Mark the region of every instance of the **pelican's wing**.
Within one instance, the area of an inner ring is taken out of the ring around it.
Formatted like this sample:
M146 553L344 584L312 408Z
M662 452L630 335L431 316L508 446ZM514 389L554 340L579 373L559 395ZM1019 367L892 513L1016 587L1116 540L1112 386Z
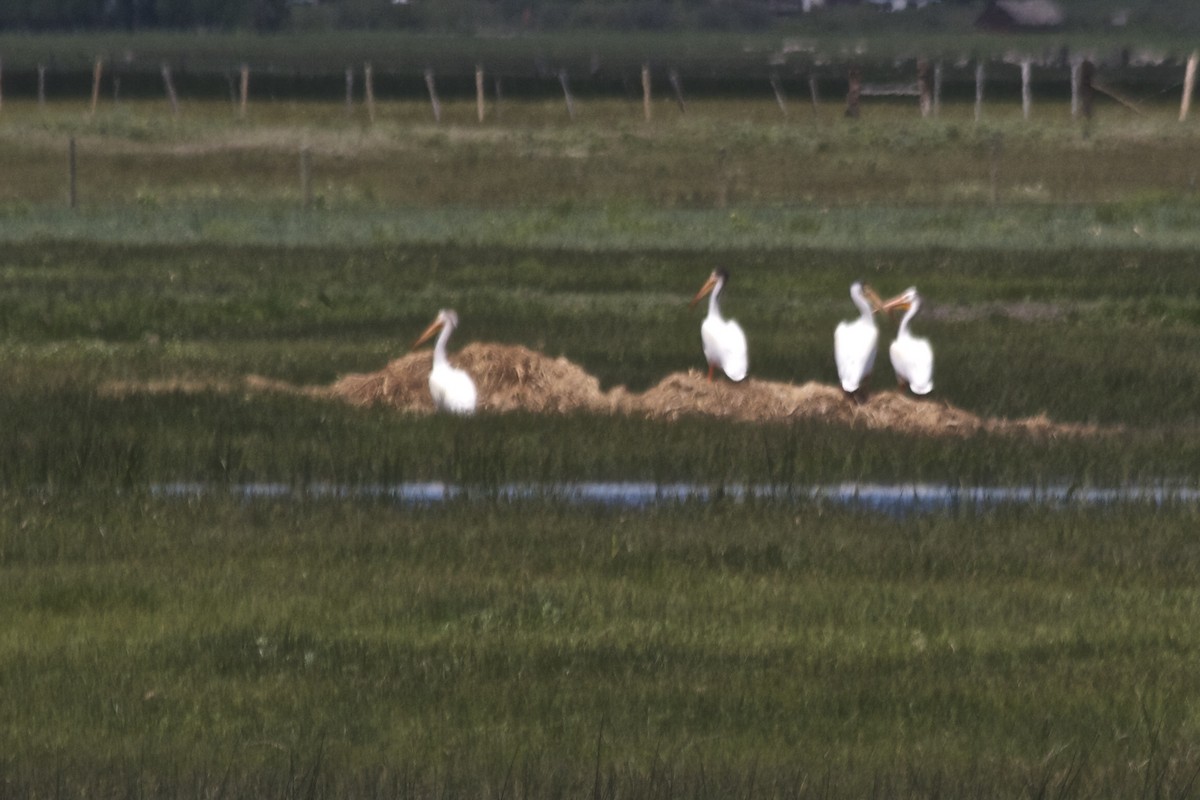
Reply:
M710 317L701 325L701 335L704 353L708 363L718 365L731 380L740 381L745 378L748 370L748 348L745 335L736 321Z
M477 392L474 382L465 371L449 366L434 368L430 375L430 389L437 409L459 414L472 414L476 410Z
M858 390L864 378L870 373L874 362L878 333L874 325L868 325L856 320L855 322L842 322L835 328L835 359L841 384L845 391L853 392Z
M890 349L891 359L898 378L906 382L915 394L928 394L933 389L933 351L927 339L909 336L896 339Z
M744 333L737 321L729 320L724 324L719 343L720 351L720 364L727 377L734 381L741 381L746 377L748 370L748 344Z

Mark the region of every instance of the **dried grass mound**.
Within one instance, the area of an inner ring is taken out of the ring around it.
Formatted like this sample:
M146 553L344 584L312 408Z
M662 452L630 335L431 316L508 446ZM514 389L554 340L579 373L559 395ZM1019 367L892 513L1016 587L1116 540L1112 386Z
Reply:
M651 418L672 420L687 415L698 415L752 422L776 421L803 416L826 416L832 414L838 405L846 403L841 391L811 382L801 387L751 378L737 384L723 379L709 382L702 372L693 370L686 373L674 373L640 395L622 395L617 404L617 409L630 414L641 414Z
M765 422L807 419L852 427L891 431L920 436L967 436L983 431L1006 434L1024 434L1042 438L1100 435L1105 431L1095 426L1058 424L1043 416L1020 420L986 419L936 399L912 397L892 390L873 393L862 404L850 398L838 387L814 382L797 385L750 379L738 384L723 380L708 382L704 374L694 371L672 374L641 395L621 395L615 402L616 409L629 414L642 414L652 418L672 420L685 416L706 416L750 422Z
M473 343L451 356L451 362L468 373L474 379L479 395L479 410L491 412L526 411L535 413L606 412L611 410L612 402L601 390L597 379L565 358L552 358L521 346ZM432 412L434 408L429 392L428 379L432 364L432 353L423 350L394 360L378 373L346 375L329 388L332 395L359 406L384 405L411 412Z
M671 375L641 395L632 395L622 400L620 408L627 413L640 413L653 418L676 419L685 415L699 415L753 422L782 421L794 419L811 419L836 424L936 435L965 435L983 428L983 421L968 412L934 401L912 399L893 391L877 393L861 404L850 398L838 387L814 382L797 385L752 379L737 383L721 380L710 382L698 370Z

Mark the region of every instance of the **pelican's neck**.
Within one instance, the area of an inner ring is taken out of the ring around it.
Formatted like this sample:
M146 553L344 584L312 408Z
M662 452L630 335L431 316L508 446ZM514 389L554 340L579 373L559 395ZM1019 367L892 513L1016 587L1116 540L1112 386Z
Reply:
M908 332L908 327L911 320L918 312L920 305L919 300L914 299L911 303L908 309L902 318L898 330L898 335L906 335Z
M721 319L719 304L719 297L724 285L724 278L718 278L714 287L710 293L708 311L708 316L711 318Z
M861 286L855 285L851 291L852 300L860 312L861 319L868 321L873 320L873 309L863 293Z
M453 325L449 323L444 323L434 346L433 360L435 365L445 365L449 364L446 352L447 342L453 330Z

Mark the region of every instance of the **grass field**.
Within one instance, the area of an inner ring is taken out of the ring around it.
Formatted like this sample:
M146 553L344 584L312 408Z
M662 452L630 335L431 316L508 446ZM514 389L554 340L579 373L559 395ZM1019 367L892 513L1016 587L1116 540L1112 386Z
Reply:
M11 796L645 796L1183 796L1196 793L1197 509L1188 504L1002 509L896 517L808 501L713 501L639 510L488 499L488 490L510 481L633 480L806 487L834 481L933 482L955 485L1196 486L1200 468L1200 232L1191 156L1198 134L1166 105L1140 117L1106 104L1086 131L1056 107L1028 123L1001 106L977 126L964 105L925 121L906 105L877 103L854 125L833 108L783 119L772 101L708 100L642 121L640 103L585 102L573 124L558 103L514 102L482 126L454 102L438 127L419 103L386 103L375 126L322 103L264 103L240 121L226 103L188 104L177 121L159 104L126 101L87 120L78 104L6 101L0 124L0 290L0 612L0 784ZM832 327L851 314L848 283L864 277L886 295L916 283L930 303L915 325L938 352L936 401L1003 418L1036 415L1117 429L1095 438L931 437L807 423L760 425L581 415L425 417L240 388L246 374L320 386L400 357L440 306L455 306L464 321L451 350L469 341L514 343L573 360L609 386L643 389L669 373L703 366L692 294L716 265L733 273L724 308L747 328L755 378L833 383ZM249 482L366 488L421 479L472 485L479 498L424 508L362 498L246 499L228 490ZM78 141L80 207L66 209L66 139ZM113 395L102 387L166 380L193 390ZM298 154L311 153L313 206L304 210ZM206 491L170 498L156 490L172 481L201 483Z

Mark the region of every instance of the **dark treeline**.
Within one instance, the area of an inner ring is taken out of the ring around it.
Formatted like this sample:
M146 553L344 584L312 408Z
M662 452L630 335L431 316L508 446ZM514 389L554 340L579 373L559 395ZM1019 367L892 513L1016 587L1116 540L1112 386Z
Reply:
M808 33L863 33L874 29L914 33L971 33L978 15L994 0L0 0L0 32L125 31L159 30L178 31L260 31L404 30L460 33L574 30L658 31L685 30L718 31L755 31L781 27ZM1200 4L1193 0L1147 0L1132 4L1114 0L1044 0L1055 3L1065 12L1060 31L1089 31L1112 29L1200 34Z
M879 0L1 0L0 5L0 31L191 30L254 30L265 32L289 30L400 29L469 33L484 30L537 30L593 29L662 31L676 29L705 30L763 30L784 19L799 17L806 6L853 8L876 13L886 5ZM986 0L943 0L942 6L982 5ZM921 11L934 18L938 15L932 6Z

